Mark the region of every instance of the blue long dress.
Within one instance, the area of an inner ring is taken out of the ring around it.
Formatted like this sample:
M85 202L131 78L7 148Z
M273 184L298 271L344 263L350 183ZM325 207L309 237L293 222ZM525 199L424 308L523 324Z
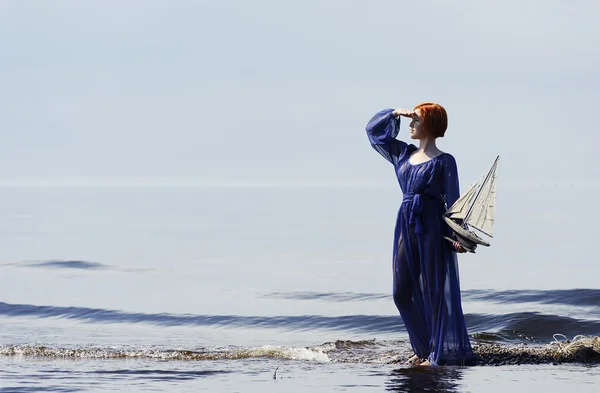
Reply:
M459 185L456 161L451 154L445 153L419 164L411 164L408 159L418 147L396 139L399 131L400 119L392 115L393 109L386 109L377 113L366 125L367 136L373 148L393 165L403 196L397 217L394 235L393 260L393 298L407 330L414 353L422 359L428 359L432 365L466 365L477 360L472 351L462 309L457 259L456 252L449 241L442 239L444 235L453 238L452 232L441 216L459 197Z

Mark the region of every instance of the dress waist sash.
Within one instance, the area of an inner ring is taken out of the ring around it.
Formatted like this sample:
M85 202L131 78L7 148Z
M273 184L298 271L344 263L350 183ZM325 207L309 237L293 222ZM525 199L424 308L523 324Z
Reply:
M424 202L423 197L432 200L436 200L442 202L441 197L426 193L403 193L403 200L402 205L407 204L406 205L409 210L409 224L413 224L415 227L415 234L425 233L425 229L423 221L422 214L424 210Z

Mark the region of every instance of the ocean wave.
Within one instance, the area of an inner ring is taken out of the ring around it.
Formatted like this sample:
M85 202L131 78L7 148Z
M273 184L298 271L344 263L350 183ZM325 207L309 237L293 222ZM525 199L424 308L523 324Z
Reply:
M330 362L347 363L404 363L413 354L407 341L356 341L340 340L311 347L264 346L247 348L241 347L218 349L205 348L189 350L180 350L137 348L95 347L69 348L42 346L0 345L0 356L38 357L80 359L152 359L164 361L177 360L175 361L238 360L256 358L266 358L283 360L306 361L322 363ZM472 349L479 359L477 364L482 365L580 363L600 364L600 338L596 337L581 337L577 340L562 342L556 341L550 344L525 346L521 345L475 344ZM113 370L108 373L131 373L131 370ZM140 372L154 373L151 369Z
M596 289L566 289L564 290L505 290L501 291L483 290L474 290L464 291L463 298L469 300L481 300L499 303L531 303L554 304L577 306L596 306L600 307L600 290Z
M93 323L124 323L128 324L141 323L162 326L202 326L226 328L270 328L292 330L334 330L375 334L404 332L404 326L399 315L352 315L334 316L312 315L286 316L249 316L227 315L191 315L135 313L115 310L74 307L41 306L22 304L12 304L0 302L0 316L12 317L58 318L78 320ZM497 334L500 341L548 341L557 333L570 335L583 334L600 335L600 321L596 319L581 319L535 312L519 312L506 314L465 314L466 321L470 334Z
M519 313L499 314L470 314L466 315L466 322L470 332L483 333L495 332L502 341L511 341L524 339L530 341L546 341L552 339L553 335L557 333L572 335L580 334L591 335L596 335L600 334L600 320L580 319L563 316L544 314L536 312L517 312Z
M375 293L336 292L324 292L302 291L297 291L295 292L271 292L259 294L259 297L280 299L297 300L322 300L335 302L354 301L365 301L385 299L391 299L391 294Z
M46 260L42 261L31 261L9 262L1 263L0 266L5 266L21 268L53 269L59 270L82 271L114 271L132 273L141 273L153 271L156 269L148 268L123 268L98 262L94 262L79 260Z
M267 358L324 362L329 362L330 360L326 353L327 346L307 347L290 347L265 345L260 347L217 349L172 350L164 349L132 348L96 347L74 348L43 346L17 345L0 345L0 356L12 356L62 358L95 359L153 359L166 361L171 360L236 360L254 358Z
M531 303L556 304L578 306L600 306L600 290L596 289L570 289L568 290L466 290L461 293L463 300L476 301L484 301L498 303ZM370 301L386 299L391 299L391 293L367 293L345 292L329 292L298 291L294 292L269 292L259 294L259 297L280 299L297 300L317 300L333 302L364 301Z
M108 269L109 266L101 263L95 262L84 261L74 260L58 261L54 260L49 261L33 262L24 262L15 265L20 267L43 268L71 269L88 270L93 270Z
M135 313L116 310L75 307L40 306L23 304L11 304L0 302L0 315L10 317L64 318L99 323L144 323L163 326L181 326L185 325L242 328L278 328L300 330L325 329L350 330L369 332L395 332L402 329L402 323L399 317L395 316L363 315L331 316L311 315L289 316L249 316L227 315L190 315Z

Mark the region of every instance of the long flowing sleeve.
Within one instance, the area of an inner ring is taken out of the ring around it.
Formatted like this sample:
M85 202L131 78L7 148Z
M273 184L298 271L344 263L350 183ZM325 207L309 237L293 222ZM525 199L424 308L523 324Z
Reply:
M459 179L458 174L458 170L455 158L451 155L447 154L443 163L443 191L446 199L447 207L450 208L460 196Z
M393 116L393 109L385 109L375 114L369 121L366 127L367 135L372 147L384 157L388 161L396 166L400 158L405 152L408 146L405 142L395 139L399 132L400 123L400 119Z

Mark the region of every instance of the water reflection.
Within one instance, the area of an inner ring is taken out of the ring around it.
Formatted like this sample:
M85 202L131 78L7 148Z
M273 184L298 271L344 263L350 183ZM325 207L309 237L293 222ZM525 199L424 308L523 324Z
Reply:
M389 380L386 383L386 390L393 392L412 392L410 393L420 392L435 393L458 392L461 385L461 380L465 367L443 366L445 367L407 367L396 369L391 372Z

